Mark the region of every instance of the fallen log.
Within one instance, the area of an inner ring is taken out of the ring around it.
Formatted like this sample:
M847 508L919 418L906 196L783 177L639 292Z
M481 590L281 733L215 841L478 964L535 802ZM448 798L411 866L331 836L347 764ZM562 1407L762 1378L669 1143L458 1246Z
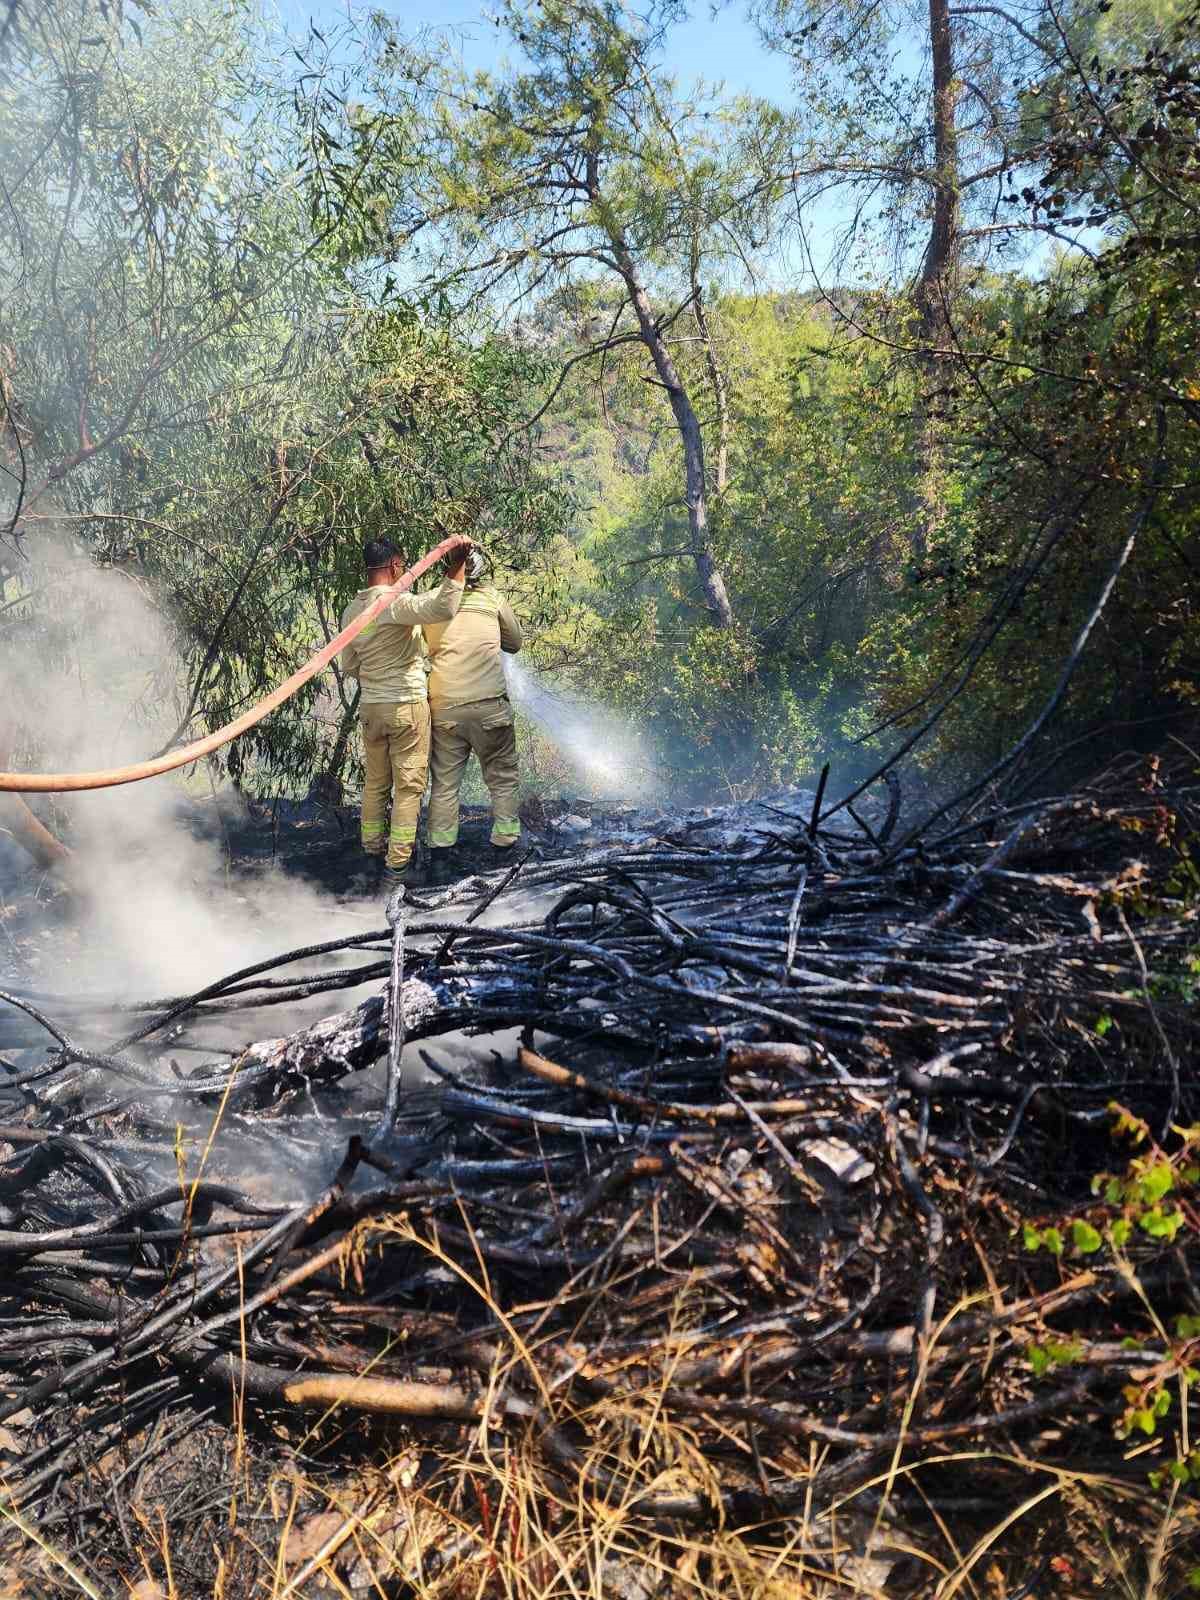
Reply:
M351 1073L368 1068L388 1052L389 1036L386 995L375 995L349 1011L333 1014L294 1034L257 1042L219 1069L200 1067L185 1082L192 1094L222 1095L232 1086L236 1099L264 1103L299 1085L332 1084ZM520 1020L535 996L530 982L496 975L463 976L431 974L406 980L400 989L405 1038L412 1042L457 1029L486 1016L502 1026L504 1019Z

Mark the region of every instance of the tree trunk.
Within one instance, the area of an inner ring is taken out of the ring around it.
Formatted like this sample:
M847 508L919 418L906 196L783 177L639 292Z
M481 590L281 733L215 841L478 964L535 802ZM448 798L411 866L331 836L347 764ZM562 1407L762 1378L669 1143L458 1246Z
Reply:
M948 310L955 288L960 226L960 198L956 117L960 89L955 79L950 0L928 0L932 67L932 123L934 167L933 208L929 239L914 296L919 317L921 385L916 412L921 468L916 555L923 558L943 518L941 429L936 412L946 379L946 358L933 353L945 343L949 324Z
M635 264L620 234L612 238L616 259L637 318L641 338L651 356L661 384L666 389L683 445L690 547L707 606L717 627L732 628L734 618L723 579L715 562L709 540L706 475L702 433L696 413L658 325Z
M930 33L932 57L932 93L934 176L934 201L930 235L916 292L923 342L934 346L947 323L945 307L952 290L959 241L960 201L956 117L959 89L954 77L953 39L948 0L929 0Z
M309 797L331 805L340 805L344 798L343 771L349 749L351 734L355 724L359 706L361 690L356 687L348 705L346 705L329 759L310 786Z
M71 851L45 827L29 808L19 794L6 792L0 798L0 827L9 832L14 841L22 846L40 866L51 869L61 868L72 859Z
M4 829L40 866L50 869L61 868L72 860L72 853L32 812L19 792L5 792L0 797L0 829ZM8 768L13 739L7 730L0 728L0 767Z
M717 422L717 446L714 479L714 499L718 508L727 488L730 421L727 384L724 373L718 361L705 308L695 260L693 260L692 271L693 304L696 323L704 347L706 365L713 392Z

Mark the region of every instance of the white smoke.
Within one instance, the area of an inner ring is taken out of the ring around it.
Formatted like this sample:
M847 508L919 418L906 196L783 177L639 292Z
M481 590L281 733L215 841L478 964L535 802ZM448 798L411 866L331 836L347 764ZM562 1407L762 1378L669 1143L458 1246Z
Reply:
M53 940L41 940L39 965L13 977L62 993L86 991L115 1001L142 1000L189 993L245 965L302 945L383 925L379 908L344 903L269 868L251 875L229 873L212 771L200 766L131 785L65 795L55 800L54 815L75 858L66 876L72 891ZM7 720L15 733L13 764L58 772L107 768L144 759L174 733L183 679L172 623L145 584L124 572L100 569L77 545L43 542L20 581L30 600L8 614L15 619L0 637L0 672ZM222 805L228 819L231 796L226 789Z

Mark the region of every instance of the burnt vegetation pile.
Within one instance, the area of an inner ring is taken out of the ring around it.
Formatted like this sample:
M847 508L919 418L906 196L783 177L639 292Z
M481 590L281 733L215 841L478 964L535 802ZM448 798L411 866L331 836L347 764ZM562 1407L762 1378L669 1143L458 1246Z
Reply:
M56 1037L41 1064L7 1062L0 1190L0 1406L11 1539L50 1587L146 1571L170 1593L572 1593L583 1516L667 1593L710 1593L728 1569L817 1594L825 1573L845 1592L949 1593L986 1560L1004 1585L1057 1584L1064 1550L1092 1573L1125 1529L1160 1531L1134 1559L1183 1578L1189 1562L1198 1217L1189 1125L1197 1120L1195 839L1200 795L1193 776L1133 757L1077 793L976 812L927 835L903 837L896 806L739 808L392 904L393 926L263 963L150 1013L115 1047L89 1049L46 1000L5 997ZM350 988L378 977L381 991L354 1008L200 1066L176 1048L204 1017ZM296 1148L326 1152L325 1179L288 1204L258 1174ZM465 1072L438 1040L460 1029L497 1039L491 1067ZM384 1110L350 1094L349 1077L386 1059Z

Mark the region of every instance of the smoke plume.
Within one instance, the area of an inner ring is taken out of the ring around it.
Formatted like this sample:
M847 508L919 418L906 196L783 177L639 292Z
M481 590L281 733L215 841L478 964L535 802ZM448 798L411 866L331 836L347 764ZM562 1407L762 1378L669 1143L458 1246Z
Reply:
M274 870L231 875L222 830L237 817L230 790L217 803L218 776L204 766L130 785L68 795L55 804L55 818L73 852L70 909L38 967L13 977L59 992L87 991L118 1001L186 994L243 965L312 941L365 930L381 922L377 907L346 905ZM143 759L175 731L183 679L173 626L157 597L133 574L97 567L79 547L65 539L42 545L20 581L28 600L12 608L0 640L0 657L9 723L15 725L14 763L46 770L76 770L117 765ZM11 973L14 955L2 952Z

